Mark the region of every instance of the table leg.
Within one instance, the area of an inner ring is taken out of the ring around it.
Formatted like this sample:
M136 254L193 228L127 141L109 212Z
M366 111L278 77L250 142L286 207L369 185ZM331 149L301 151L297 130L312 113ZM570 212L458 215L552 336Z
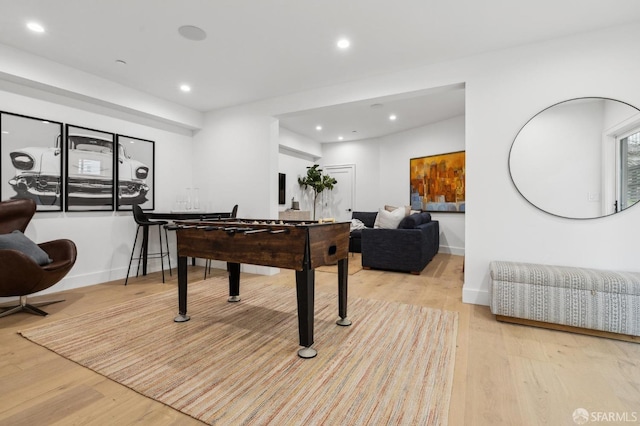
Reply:
M240 295L240 263L235 263L227 262L227 268L229 276L229 295L228 302L238 302L241 300Z
M178 256L178 288L179 310L179 314L174 319L175 322L187 322L190 318L187 314L187 256Z
M314 307L315 285L315 273L313 269L305 267L304 271L296 271L296 283L297 297L298 317L300 345L305 347L298 351L298 355L303 358L312 358L317 355L317 351L310 347L313 345L314 321Z
M348 326L353 323L347 318L347 304L348 282L348 258L338 260L338 285L339 307L339 315L340 319L336 323L342 326Z

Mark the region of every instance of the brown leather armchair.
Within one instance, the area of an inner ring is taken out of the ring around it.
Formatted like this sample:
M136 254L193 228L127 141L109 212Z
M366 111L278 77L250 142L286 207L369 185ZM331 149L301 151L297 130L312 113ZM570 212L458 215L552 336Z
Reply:
M44 316L48 314L36 307L63 301L59 300L48 301L31 304L27 303L27 296L46 289L57 283L66 276L75 263L77 255L76 245L71 241L66 239L60 239L39 244L37 245L48 255L52 262L41 266L33 258L21 251L10 249L0 249L0 297L19 297L19 305L0 306L4 311L0 312L0 317L23 311ZM36 203L32 200L21 199L0 202L0 234L9 234L16 230L24 232L36 210Z

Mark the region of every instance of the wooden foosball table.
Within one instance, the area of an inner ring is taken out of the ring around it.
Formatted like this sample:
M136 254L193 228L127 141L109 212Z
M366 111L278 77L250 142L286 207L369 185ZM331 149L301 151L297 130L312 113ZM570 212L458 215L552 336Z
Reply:
M347 317L348 248L350 227L349 222L335 223L241 219L222 219L216 220L176 221L171 228L177 231L179 313L173 320L177 322L188 321L187 308L187 257L211 259L226 261L229 274L229 302L240 302L240 267L242 263L275 267L295 270L299 334L300 349L297 354L303 358L312 358L318 354L313 348L315 276L315 267L338 264L338 325L347 326L352 323Z

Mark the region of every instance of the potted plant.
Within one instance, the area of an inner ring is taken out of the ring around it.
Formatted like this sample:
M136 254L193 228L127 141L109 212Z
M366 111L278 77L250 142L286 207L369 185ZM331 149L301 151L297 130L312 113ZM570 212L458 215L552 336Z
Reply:
M336 179L328 175L323 175L321 170L318 164L314 164L313 166L307 167L307 174L304 178L298 177L298 184L305 189L311 188L314 194L313 201L313 219L316 220L316 207L318 195L324 191L325 189L332 190L337 181Z

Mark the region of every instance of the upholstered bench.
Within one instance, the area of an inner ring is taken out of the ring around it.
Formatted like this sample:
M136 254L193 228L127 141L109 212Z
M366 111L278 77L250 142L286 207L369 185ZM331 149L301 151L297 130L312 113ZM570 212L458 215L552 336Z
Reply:
M640 279L640 273L610 271L593 269L500 261L493 261L490 265L490 309L498 320L612 338L640 343Z

